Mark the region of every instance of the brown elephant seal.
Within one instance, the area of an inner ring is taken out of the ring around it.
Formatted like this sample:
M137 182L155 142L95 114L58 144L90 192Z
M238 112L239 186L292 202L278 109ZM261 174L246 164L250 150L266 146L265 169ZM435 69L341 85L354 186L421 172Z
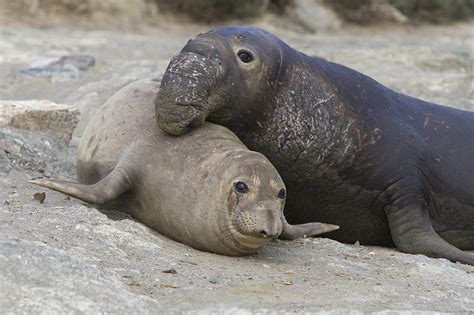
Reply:
M203 34L190 41L171 61L163 78L156 106L159 128L178 136L207 120L228 127L251 149L265 154L280 173L289 191L285 213L290 224L317 221L329 222L339 225L341 229L326 235L339 241L386 246L396 245L401 251L439 257L474 265L474 257L459 249L474 249L474 117L474 113L437 105L398 93L349 68L298 52L273 35L263 30L249 27L224 27Z
M162 234L198 249L226 255L240 255L254 253L273 238L293 239L306 235L317 234L336 229L334 225L315 223L294 226L287 223L283 215L286 193L284 184L276 170L262 154L248 150L231 131L221 126L208 123L183 137L173 137L156 128L154 103L159 82L151 80L142 80L131 84L119 91L106 102L91 119L82 137L77 159L77 176L80 183L75 183L49 179L32 180L33 183L59 191L90 203L125 211Z

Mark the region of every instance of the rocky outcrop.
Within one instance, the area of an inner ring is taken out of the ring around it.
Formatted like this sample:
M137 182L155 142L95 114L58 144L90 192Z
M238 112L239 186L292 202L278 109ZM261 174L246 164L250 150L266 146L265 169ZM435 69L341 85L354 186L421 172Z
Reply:
M52 82L60 82L79 79L80 75L80 71L84 71L95 64L95 60L94 57L86 55L70 55L53 58L49 58L40 60L34 62L27 68L20 69L16 72L18 76L45 77L50 78Z
M64 142L57 137L44 132L32 131L10 128L0 128L0 171L8 172L14 169L23 171L34 176L51 176L51 174L61 174L65 173L69 174L73 173L74 167L72 153Z
M342 24L336 13L331 9L319 1L315 0L299 0L294 2L294 4L287 8L285 13L293 23L302 27L306 32L315 33L313 32L335 31L340 29Z
M0 100L0 127L9 127L33 131L39 131L51 133L62 140L67 144L71 140L72 134L79 120L80 113L79 110L70 106L51 102L46 100L32 100L24 101Z
M39 241L29 241L14 239L0 235L0 267L2 271L0 275L0 306L3 313L41 313L45 314L86 312L87 313L145 313L149 310L159 308L159 302L147 297L134 294L128 290L128 285L109 275L96 265L88 261L88 257L83 254L50 246L46 243Z

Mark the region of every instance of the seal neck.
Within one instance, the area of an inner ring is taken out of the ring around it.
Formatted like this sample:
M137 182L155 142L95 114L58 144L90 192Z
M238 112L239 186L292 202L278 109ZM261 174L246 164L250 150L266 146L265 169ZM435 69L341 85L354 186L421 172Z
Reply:
M255 150L265 154L280 172L284 172L288 167L288 161L292 161L295 168L302 163L309 163L319 169L337 167L346 162L352 153L352 141L349 131L351 124L350 116L335 88L319 63L320 59L310 58L302 53L296 52L288 57L291 61L286 64L278 82L279 86L271 104L272 108L267 110L265 119L256 125L254 129L245 134L238 134L251 150Z

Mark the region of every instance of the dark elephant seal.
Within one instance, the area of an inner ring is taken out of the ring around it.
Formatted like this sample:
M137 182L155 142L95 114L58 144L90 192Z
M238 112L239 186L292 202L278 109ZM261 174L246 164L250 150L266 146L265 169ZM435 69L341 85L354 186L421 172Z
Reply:
M171 61L163 78L156 106L159 128L177 136L208 120L228 127L251 149L265 154L279 171L289 191L285 212L289 222L298 223L320 220L340 225L341 229L327 236L340 241L387 246L396 245L401 251L445 258L474 265L474 258L459 249L474 249L474 113L441 106L404 95L387 88L370 78L349 68L298 52L273 35L261 29L246 27L224 27L203 34L190 41Z
M286 196L284 184L276 170L262 154L248 150L231 131L221 126L209 123L183 137L173 137L156 128L154 102L159 83L152 80L141 80L125 87L109 99L90 121L81 140L77 160L77 175L79 183L47 179L32 180L33 183L59 191L87 202L125 211L134 217L163 234L198 249L226 255L240 255L254 253L274 237L292 239L302 236L322 233L338 228L334 225L315 223L300 225L289 225L282 214Z

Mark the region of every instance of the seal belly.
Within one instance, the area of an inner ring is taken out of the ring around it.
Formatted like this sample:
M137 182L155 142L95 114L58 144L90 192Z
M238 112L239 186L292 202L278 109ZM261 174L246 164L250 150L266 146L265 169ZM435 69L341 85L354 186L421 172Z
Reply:
M385 246L393 246L388 223L383 208L388 201L383 199L381 191L364 189L347 181L331 180L326 176L318 180L313 182L311 186L301 185L293 186L298 188L288 192L287 205L285 209L285 215L291 223L302 223L317 220L321 222L329 222L341 226L339 230L325 234L324 236L344 243L354 243L358 241L362 244Z

